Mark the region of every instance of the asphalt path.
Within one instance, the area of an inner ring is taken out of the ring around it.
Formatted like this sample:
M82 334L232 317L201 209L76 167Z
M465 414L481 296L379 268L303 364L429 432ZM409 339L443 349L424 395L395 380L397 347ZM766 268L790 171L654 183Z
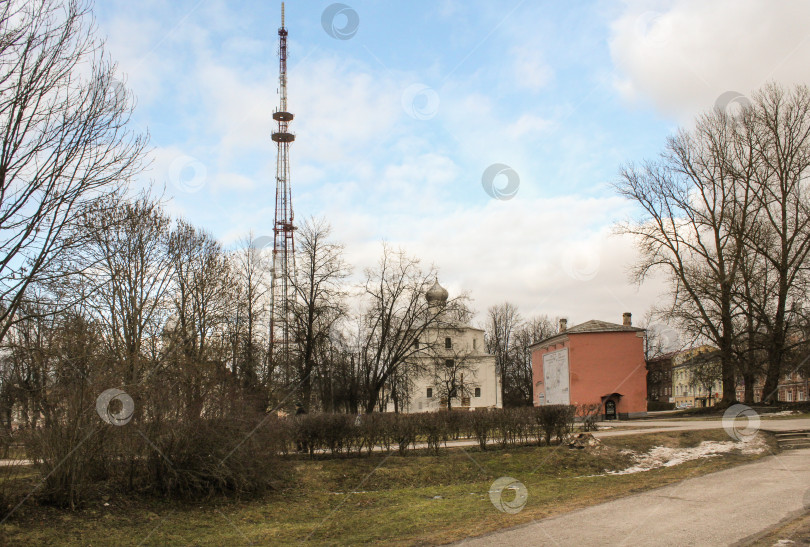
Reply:
M672 420L662 420L648 419L646 420L609 421L597 423L598 429L592 433L596 438L674 431L721 429L729 425L729 421L720 419ZM797 429L810 429L810 419L766 419L759 420L755 428L768 431L781 431ZM449 448L455 447L459 448L478 446L478 441L474 439L462 439L453 441L446 441L445 446ZM0 459L0 467L11 465L29 465L33 462L27 460ZM737 418L738 427L745 427L747 423L746 418ZM427 443L415 443L414 448L418 449L427 448ZM383 452L388 451L384 446L374 447L374 452ZM489 444L497 444L496 440L490 439Z
M731 420L713 419L676 420L641 420L617 422L599 422L600 429L593 435L597 437L604 437L633 434L672 431L722 429L732 426ZM793 419L785 418L758 418L758 421L749 422L746 417L738 417L735 421L736 427L750 427L766 431L775 432L802 429L810 429L810 418Z
M778 525L810 510L810 449L785 451L752 463L682 481L678 483L517 527L496 532L462 542L468 545L674 545L743 545ZM612 425L615 429L599 432L598 436L672 430L696 430L724 428L723 420L649 421ZM762 419L759 425L759 430L778 431L810 428L810 419ZM650 428L634 429L642 423Z

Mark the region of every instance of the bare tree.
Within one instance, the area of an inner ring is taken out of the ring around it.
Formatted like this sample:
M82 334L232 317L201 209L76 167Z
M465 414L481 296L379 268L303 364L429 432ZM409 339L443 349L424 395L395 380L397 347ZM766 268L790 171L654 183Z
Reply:
M496 372L500 377L502 389L507 392L508 374L510 364L510 359L514 351L514 335L522 320L517 307L509 302L504 303L488 308L485 331L487 351L495 356Z
M764 260L756 253L747 253L743 256L741 272L742 280L734 297L743 315L736 322L739 333L733 346L734 356L737 371L743 385L743 402L750 404L754 403L754 386L758 378L764 377L766 369L768 343L761 311L761 303L766 302L768 298L769 286L767 279L769 275L768 269L764 267Z
M359 356L362 362L366 412L372 412L380 402L381 391L391 377L403 367L413 366L420 361L413 358L417 353L426 349L423 345L430 343L424 333L442 323L446 314L451 318L464 298L456 297L439 306L431 306L424 297L435 276L434 270L424 273L417 259L407 256L403 250L395 251L383 243L383 253L376 268L371 268L365 271L364 293L368 303L360 321Z
M357 338L349 333L339 329L333 329L330 335L328 344L318 348L319 358L328 365L314 369L318 378L319 398L325 411L337 411L341 410L355 415L361 407L361 401L363 397L363 369L360 357L355 345Z
M530 346L555 334L558 320L551 320L546 315L532 317L526 321L520 323L515 330L513 337L513 341L506 367L505 383L502 385L504 406L531 406L533 401L533 376Z
M810 251L810 209L807 202L807 175L810 164L810 89L802 84L789 91L771 83L753 95L753 102L734 116L719 111L700 117L693 131L683 131L670 140L660 162L624 169L618 191L643 206L646 216L638 222L623 225L619 231L636 236L643 258L635 274L638 281L654 269L664 269L672 277L672 302L665 312L695 338L711 341L721 349L724 404L733 401L735 392L734 369L744 380L746 401L753 401L753 385L761 371L765 370L764 401L777 400L778 381L794 352L807 344L800 327L808 320L803 310L807 292Z
M77 270L83 271L76 283L90 288L88 304L105 328L110 352L125 370L124 383L134 384L142 378L142 361L147 343L156 341L166 319L168 309L167 294L171 284L172 262L168 250L171 219L161 210L160 203L145 196L137 200L123 203L114 208L105 207L93 210L86 223L88 245L83 250ZM156 359L155 347L151 358Z
M324 219L309 218L299 230L296 279L290 280L296 296L293 307L293 336L298 349L297 368L300 402L306 410L310 407L312 396L313 373L318 365L317 358L324 353L318 350L329 344L331 331L336 323L346 316L345 302L346 292L342 284L349 274L349 268L342 258L343 246L329 240L331 229Z
M810 88L804 85L798 86L787 92L776 84L769 84L754 95L753 107L747 113L751 120L751 138L754 150L753 175L749 180L754 200L753 205L758 212L755 232L746 239L747 249L761 257L761 262L752 264L761 266L760 276L750 276L762 284L753 308L758 324L766 334L764 351L768 362L763 397L765 401L777 401L779 379L792 347L806 343L798 336L794 336L808 288L807 270L810 253L810 206L807 193L810 170Z
M37 428L43 418L47 424L51 422L53 405L50 400L53 393L51 387L55 372L53 361L54 339L59 328L57 317L37 309L25 310L25 319L16 322L8 332L3 345L2 370L2 409L6 427L10 430L12 426L13 414L16 410L19 427ZM23 306L35 306L35 303L24 303Z
M12 0L0 4L0 341L13 323L22 318L22 305L31 285L66 274L53 262L83 244L71 227L79 223L88 207L118 190L121 184L140 170L146 140L127 129L133 101L115 78L115 67L105 55L102 42L95 38L90 4L82 1L35 0L27 2ZM61 308L71 304L60 301Z
M188 417L193 419L201 415L209 387L217 377L226 374L225 366L227 347L225 335L228 322L233 312L235 289L230 263L221 245L208 234L181 220L171 235L169 248L173 266L173 276L175 282L173 304L176 322L172 329L173 351L174 364L183 387Z
M688 365L689 373L689 386L692 387L696 397L706 394L705 406L711 406L712 392L716 390L716 386L721 378L722 372L722 367L716 351L705 354L700 354L692 359L692 363Z
M481 386L477 381L478 363L480 358L471 352L469 348L454 349L448 350L442 348L433 351L430 360L430 371L434 388L436 390L435 395L445 402L447 410L452 410L453 399L463 400L472 397L476 388Z
M661 312L693 337L708 339L721 349L723 401L726 405L735 399L733 347L736 333L734 323L737 311L733 297L741 276L740 270L745 250L744 241L752 225L753 208L749 181L740 179L750 175L751 147L734 137L742 132L738 118L716 111L699 118L693 131L682 131L668 140L666 151L658 162L648 162L642 167L629 166L623 169L617 191L641 206L644 216L638 220L619 225L618 232L634 236L642 257L634 272L635 279L641 283L651 271L662 270L669 276L672 288L670 305Z
M261 383L267 381L267 372L261 370L266 345L262 340L262 325L268 311L266 299L270 288L268 274L271 267L271 259L270 250L265 248L264 238L255 238L251 232L237 250L231 255L231 259L238 295L230 331L233 370L246 388L257 389Z

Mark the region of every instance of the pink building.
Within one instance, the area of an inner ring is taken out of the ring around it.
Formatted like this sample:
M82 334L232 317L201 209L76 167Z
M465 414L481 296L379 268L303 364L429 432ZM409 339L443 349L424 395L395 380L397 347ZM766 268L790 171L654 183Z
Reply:
M559 333L531 346L535 405L552 404L601 404L603 418L629 418L647 415L647 393L644 348L645 330L631 325L631 313L624 313L622 325L594 319L567 329L566 319L561 319Z

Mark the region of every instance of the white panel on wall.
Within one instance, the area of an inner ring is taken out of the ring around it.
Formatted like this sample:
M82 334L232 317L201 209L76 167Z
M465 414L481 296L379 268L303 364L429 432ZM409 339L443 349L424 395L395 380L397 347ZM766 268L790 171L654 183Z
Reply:
M568 348L548 353L543 356L543 370L545 389L545 404L570 404Z

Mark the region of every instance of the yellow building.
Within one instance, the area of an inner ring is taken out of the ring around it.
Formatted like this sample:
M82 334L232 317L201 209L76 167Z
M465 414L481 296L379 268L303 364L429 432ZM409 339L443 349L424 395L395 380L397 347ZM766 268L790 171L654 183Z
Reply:
M689 408L713 406L722 398L722 389L720 351L712 346L699 346L679 353L673 357L672 378L672 400L677 408Z

